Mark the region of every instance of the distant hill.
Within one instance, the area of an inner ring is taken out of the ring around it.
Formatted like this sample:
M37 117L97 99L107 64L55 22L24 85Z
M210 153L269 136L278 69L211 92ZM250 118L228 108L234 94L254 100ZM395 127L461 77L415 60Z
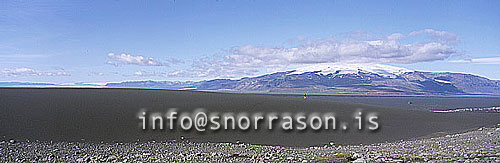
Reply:
M377 64L320 64L312 66L305 67L290 71L273 73L255 77L247 77L236 80L224 79L219 79L194 82L190 81L186 82L160 81L135 81L105 84L109 87L157 88L174 89L204 90L213 91L236 92L258 92L263 93L267 92L284 93L301 93L305 92L312 93L339 94L378 94L401 95L469 95L473 94L488 95L500 95L500 81L496 80L492 80L475 75L459 73L439 72L428 72L414 71L402 68L392 66Z
M43 83L27 82L0 82L0 87L7 87L5 86L10 87L21 87L25 86L29 87L40 86L54 86L57 84L47 83Z

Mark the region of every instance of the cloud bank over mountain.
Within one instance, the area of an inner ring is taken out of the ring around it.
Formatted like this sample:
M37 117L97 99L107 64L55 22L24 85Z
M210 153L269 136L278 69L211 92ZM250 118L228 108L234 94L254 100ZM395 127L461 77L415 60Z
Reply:
M295 47L269 47L248 45L232 47L214 55L196 60L188 70L180 70L162 74L166 77L186 76L197 77L226 78L234 78L271 72L284 71L294 68L312 64L327 63L378 63L401 64L407 64L445 60L460 53L452 46L459 42L459 38L453 33L446 31L441 31L430 29L426 29L412 32L406 35L399 33L393 33L377 39L364 39L362 40L349 38L342 40L330 38L308 41Z

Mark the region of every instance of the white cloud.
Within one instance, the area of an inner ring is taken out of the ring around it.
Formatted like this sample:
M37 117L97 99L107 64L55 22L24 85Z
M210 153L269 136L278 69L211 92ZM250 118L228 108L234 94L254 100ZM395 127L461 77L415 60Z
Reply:
M160 76L163 77L188 77L194 75L190 73L186 73L186 71L182 70L178 70L176 71L164 73L161 73Z
M151 73L143 71L137 71L136 73L135 71L133 75L135 76L142 77L156 76L156 73L152 72L154 73Z
M123 53L119 55L117 55L113 53L109 53L108 56L108 57L124 64L131 64L145 66L165 66L165 64L154 59L150 57L139 56L135 56L128 54ZM116 62L108 61L107 64L114 65L118 64Z
M173 58L168 58L166 61L171 64L184 64L185 63L184 60Z
M194 63L191 69L187 70L185 74L194 77L202 77L231 78L254 75L260 72L265 72L286 71L298 66L310 64L325 63L387 63L408 64L422 62L426 62L449 59L449 57L457 54L457 50L452 47L448 42L414 42L403 44L399 40L405 38L404 34L394 33L380 39L372 40L351 40L351 39L339 41L331 39L320 39L303 44L296 47L287 48L283 47L269 47L246 45L248 46L237 46L224 51L222 54L217 54L211 57L204 58L199 60ZM451 38L452 33L443 31L427 30L413 32L409 35L415 35L425 33L436 35L431 37L442 36L447 39Z
M452 60L449 62L460 63L465 63L482 64L500 64L500 57L490 57L486 58L482 58L468 59Z
M113 65L114 66L118 66L118 64L114 62L110 61L107 61L106 64Z
M388 36L387 35L387 39L392 40L399 40L405 37L403 34L399 33L394 33L392 34Z
M106 75L102 72L92 72L87 75L91 76L102 76Z
M1 76L2 75L11 76L69 76L71 75L63 71L51 72L43 72L38 70L22 67L24 68L20 68L10 69L6 68L0 71Z
M137 76L143 76L145 73L141 71L137 71L139 72L135 72L134 75Z
M446 31L439 31L431 29L423 29L425 30L415 31L410 33L409 36L413 36L420 35L422 34L427 35L436 40L447 43L455 44L459 42L459 39L457 35L453 33Z

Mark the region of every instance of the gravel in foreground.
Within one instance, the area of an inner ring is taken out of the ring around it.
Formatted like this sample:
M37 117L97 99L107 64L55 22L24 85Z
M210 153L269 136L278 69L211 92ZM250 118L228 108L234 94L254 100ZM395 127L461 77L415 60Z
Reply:
M42 161L55 162L162 162L346 162L350 161L357 162L475 162L500 162L500 124L494 127L483 128L463 133L446 135L435 137L388 143L383 143L367 145L339 145L331 144L321 147L295 148L276 146L253 145L242 143L195 143L188 140L182 140L163 142L110 143L61 142L57 143L32 141L0 140L0 162L38 162Z

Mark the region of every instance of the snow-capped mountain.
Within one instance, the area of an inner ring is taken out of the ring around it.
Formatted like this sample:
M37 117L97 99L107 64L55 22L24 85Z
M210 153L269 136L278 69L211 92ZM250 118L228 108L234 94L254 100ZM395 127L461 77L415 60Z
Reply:
M384 77L395 78L396 76L406 72L413 72L405 68L397 67L388 65L378 64L353 64L345 63L341 64L337 63L322 63L320 64L315 64L298 68L290 74L300 74L310 72L315 72L319 75L338 74L356 74L361 72L377 74Z
M469 94L500 95L500 81L487 79L487 78L469 74L442 72L427 72L415 71L393 66L378 64L347 64L326 63L302 67L291 71L273 73L255 77L248 77L235 80L225 79L221 79L193 82L150 81L120 82L122 83L109 83L105 86L112 87L159 88L172 89L182 89L237 92L265 92L288 93L301 93L305 92L312 93L341 94L412 94L416 95L421 94L452 94L456 95Z

